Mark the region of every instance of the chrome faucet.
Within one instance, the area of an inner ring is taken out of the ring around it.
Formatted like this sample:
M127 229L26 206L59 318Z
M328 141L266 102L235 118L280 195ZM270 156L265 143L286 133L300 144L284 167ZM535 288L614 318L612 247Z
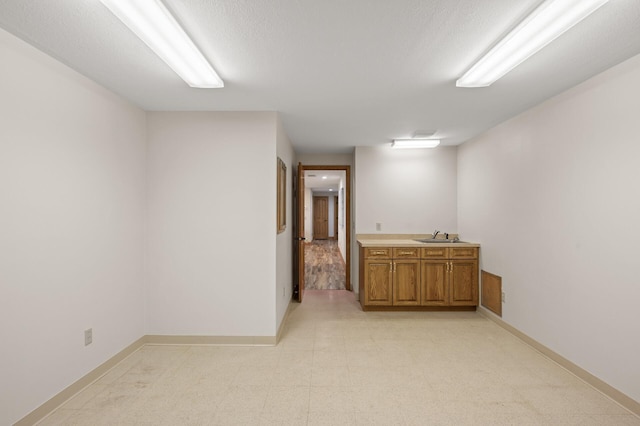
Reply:
M436 237L440 232L439 230L435 230L432 235L432 239L436 239Z

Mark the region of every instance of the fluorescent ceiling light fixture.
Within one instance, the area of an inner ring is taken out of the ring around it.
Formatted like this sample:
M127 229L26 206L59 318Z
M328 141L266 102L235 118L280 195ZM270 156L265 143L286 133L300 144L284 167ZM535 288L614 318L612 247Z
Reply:
M224 87L224 83L213 68L160 0L99 0L143 41L184 80L190 87L205 88L219 88Z
M497 44L456 82L457 87L485 87L490 85L578 23L609 1L607 0L547 0L538 7L522 22Z
M440 140L434 139L422 139L414 138L412 139L394 139L391 145L393 147L391 148L402 149L427 148L435 148L440 144Z

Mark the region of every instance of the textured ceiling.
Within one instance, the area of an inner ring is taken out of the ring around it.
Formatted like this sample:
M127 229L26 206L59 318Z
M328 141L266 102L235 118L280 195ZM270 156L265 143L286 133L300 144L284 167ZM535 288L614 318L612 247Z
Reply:
M383 144L395 137L408 137L417 131L436 130L444 145L457 145L526 109L640 52L640 0L613 0L489 88L467 89L455 88L455 80L497 40L539 4L540 0L324 0L164 0L225 81L225 89L191 89L108 11L98 0L0 0L0 26L146 110L279 110L287 133L298 153L349 153L354 146Z

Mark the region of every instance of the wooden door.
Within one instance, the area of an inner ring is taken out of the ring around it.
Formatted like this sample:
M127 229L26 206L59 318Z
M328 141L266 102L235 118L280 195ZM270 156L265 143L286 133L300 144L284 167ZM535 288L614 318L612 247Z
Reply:
M328 221L329 217L328 212L328 196L319 196L317 197L313 197L313 239L327 240L329 236L328 229Z
M449 301L448 261L442 260L429 260L421 262L421 304L427 306L441 306L448 305Z
M364 265L365 299L365 304L372 305L392 305L392 260L373 259L371 260L365 260Z
M455 260L450 261L451 297L451 305L460 306L476 306L478 303L478 264L477 260Z
M419 260L395 260L393 263L393 305L420 305L420 270L421 266Z
M294 267L293 277L294 281L293 298L299 302L302 302L304 290L304 274L305 270L304 243L305 239L304 218L304 170L303 166L299 163L297 169L297 175L295 181L293 209L294 225L293 231L294 245L293 249L294 253L293 263Z

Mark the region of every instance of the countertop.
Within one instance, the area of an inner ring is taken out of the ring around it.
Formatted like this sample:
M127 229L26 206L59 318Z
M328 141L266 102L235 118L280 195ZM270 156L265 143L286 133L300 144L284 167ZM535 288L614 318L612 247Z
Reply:
M365 235L357 235L357 242L363 247L448 247L480 247L480 243L467 242L465 241L453 243L423 243L414 240L419 239L431 238L430 234L423 235L373 234L367 234Z

